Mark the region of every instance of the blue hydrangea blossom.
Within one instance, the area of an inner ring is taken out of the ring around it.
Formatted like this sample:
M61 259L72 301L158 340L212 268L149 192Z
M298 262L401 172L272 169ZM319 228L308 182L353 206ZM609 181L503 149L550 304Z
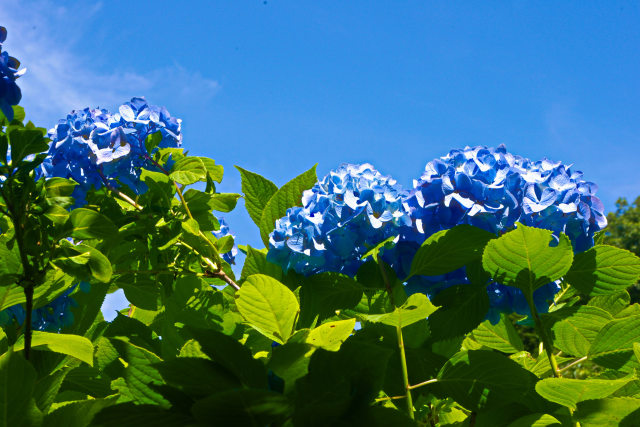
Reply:
M288 209L285 217L277 220L275 229L270 235L268 260L282 266L285 271L292 269L298 273L306 275L330 271L354 275L363 262L359 259L369 249L390 237L399 235L401 228L410 226L411 222L403 205L403 191L392 178L381 174L369 164L344 164L337 169L332 171L310 189L303 193L302 206Z
M219 239L226 236L232 236L235 241L235 236L232 234L229 226L223 218L219 218L218 221L220 226L219 230L214 231L212 232L215 237ZM230 251L221 255L223 259L230 264L235 264L235 257L238 251L237 245L234 245Z
M23 75L26 69L19 70L20 66L20 62L16 58L9 56L8 52L2 50L2 45L5 41L7 37L7 31L5 27L0 26L0 109L9 120L13 120L13 110L12 106L19 104L22 96L21 91L16 82L19 77Z
M84 206L87 191L107 185L117 187L121 184L125 184L138 193L146 191L146 186L139 180L140 168L154 168L148 160L153 153L148 153L144 144L147 136L160 131L163 138L158 147L179 147L182 141L181 128L181 120L171 116L164 107L149 105L144 98L133 98L130 102L120 105L118 113L112 114L104 109L92 109L74 110L49 131L48 136L51 140L50 148L47 156L38 172L38 178L61 177L74 179L79 185L74 189L75 207ZM37 330L57 331L73 322L73 316L69 309L76 304L69 291L45 306L34 310L32 325ZM0 312L0 322L7 324L15 320L20 324L24 322L25 312L21 304ZM226 259L233 260L233 255L228 255Z
M32 328L35 330L51 332L59 332L65 327L71 326L75 320L70 308L79 306L71 295L76 288L75 285L47 305L40 307L32 311ZM8 308L0 312L0 325L7 327L15 321L19 325L23 324L26 318L26 312L23 305L19 304ZM79 288L84 292L88 292L89 284L85 282L81 282Z
M405 201L414 225L412 233L405 237L406 241L419 241L440 230L447 229L459 224L470 224L497 234L503 233L514 227L516 222L550 230L556 235L564 231L571 239L576 252L581 252L593 246L595 233L607 226L602 204L595 194L597 186L582 179L582 174L559 162L552 162L546 159L534 162L528 159L508 153L502 144L498 148L468 147L462 150L452 150L448 155L428 163L421 178L414 182L414 189ZM492 282L488 287L491 309L488 317L495 322L499 317L500 312L528 314L529 310L522 291ZM466 283L466 279L459 271L437 278L415 278L408 287L432 295L453 284ZM534 292L535 304L540 311L546 311L550 300L559 289L558 284L550 283Z
M153 168L149 160L152 153L148 153L145 146L146 137L160 130L162 137L159 147L180 147L182 138L181 131L181 120L171 116L164 107L149 105L144 98L135 98L120 106L118 113L112 114L103 109L94 109L74 110L64 119L60 120L47 136L52 140L48 156L42 164L42 173L46 178L55 176L74 179L79 184L73 194L78 206L83 204L88 190L106 185L117 187L121 184L125 184L138 194L146 191L146 186L139 179L141 167Z

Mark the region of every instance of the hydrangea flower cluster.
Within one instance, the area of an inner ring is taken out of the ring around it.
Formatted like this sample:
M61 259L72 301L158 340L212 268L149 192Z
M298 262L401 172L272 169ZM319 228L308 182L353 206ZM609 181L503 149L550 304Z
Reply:
M235 242L235 236L231 232L229 226L223 218L219 218L218 221L220 226L219 230L212 232L215 237L219 239L226 236L230 236L234 238ZM237 245L234 245L230 251L222 254L222 259L223 259L230 264L235 264L235 257L238 251Z
M459 224L470 224L497 234L505 232L514 227L516 222L550 230L556 235L562 232L566 233L572 241L576 252L581 252L593 246L595 233L607 226L603 204L595 195L596 185L582 179L582 174L559 162L552 162L546 159L534 162L528 159L508 153L502 145L494 149L481 146L452 151L446 156L428 163L420 180L414 181L414 189L406 200L406 205L414 222L414 230L427 237L437 231L450 228ZM529 310L523 294L518 289L493 283L488 288L491 308L488 318L496 323L500 312L528 314ZM444 277L416 279L410 286L432 295L450 284L464 283L458 271ZM548 303L559 289L558 284L550 283L534 292L534 299L537 309L544 312L548 309Z
M105 185L116 187L123 183L138 193L146 191L146 186L139 179L141 167L152 168L149 158L154 153L148 153L145 144L146 137L158 131L163 135L159 147L180 147L182 138L181 131L181 120L171 116L164 107L149 105L144 98L135 98L120 106L118 113L112 114L103 109L94 109L74 110L64 119L60 120L54 128L50 130L48 136L52 140L48 156L43 163L42 172L45 177L61 177L74 179L78 184L73 195L77 205L83 205L87 190Z
M146 191L146 186L139 180L140 168L154 168L149 161L151 154L146 150L145 141L148 136L159 131L163 137L158 147L179 147L182 141L181 120L171 116L165 108L148 104L144 98L135 98L120 106L115 115L104 109L92 109L74 110L49 131L48 137L52 140L48 155L39 171L39 177L58 177L71 178L79 184L74 191L75 207L84 206L87 190L107 185L116 187L123 183L138 193ZM73 322L73 315L69 309L77 304L70 295L72 289L45 306L35 310L32 315L34 329L52 331L57 331ZM20 304L0 312L0 324L7 324L16 321L20 324L25 321L25 310ZM231 234L228 225L220 218L220 229L212 233L219 238ZM238 248L234 245L231 251L222 255L224 260L233 265Z
M59 332L63 328L72 325L74 321L74 316L70 309L79 305L70 294L75 290L75 285L48 304L32 311L32 328L35 330L51 332ZM19 324L23 324L26 317L26 312L23 306L19 304L8 308L0 312L0 325L7 326L15 321ZM84 290L88 287L89 283L81 283L80 288Z
M581 172L573 171L570 166L544 159L536 162L509 153L503 145L496 148L480 146L451 151L448 155L428 163L421 178L415 181L413 190L406 194L391 178L380 175L371 165L344 165L324 178L303 196L303 206L289 209L285 217L278 220L270 238L269 260L282 266L285 271L291 269L306 275L328 271L339 272L353 276L362 262L360 258L370 248L393 236L397 236L395 247L383 251L382 256L396 271L399 277L407 277L412 259L422 242L435 232L462 224L473 225L499 235L513 228L517 222L550 230L556 235L564 231L571 239L577 253L593 246L595 233L607 226L603 205L595 195L596 185L583 180ZM491 308L486 318L497 323L501 312L529 314L528 304L520 290L493 282L487 287ZM464 268L438 277L413 277L406 285L407 293L423 292L432 297L448 286L470 283ZM545 312L560 287L555 283L549 283L534 292L535 305L540 312Z
M270 235L270 248L267 259L282 266L285 271L292 269L304 275L330 271L354 275L362 263L360 257L372 247L390 237L399 235L399 228L410 226L411 222L402 203L404 193L392 178L382 175L369 164L344 164L327 175L311 189L304 192L302 200L303 207L288 208L286 216L276 221L276 228Z
M13 120L13 111L12 106L17 105L20 101L22 96L21 91L16 82L17 78L24 74L25 69L18 70L20 66L20 62L16 58L9 56L8 52L2 50L2 45L5 41L7 37L7 31L5 27L0 26L0 109L9 120Z
M459 224L470 224L495 233L506 231L518 221L528 225L548 229L556 233L564 232L573 240L576 251L582 251L592 246L594 233L606 227L603 204L594 196L598 186L582 179L582 174L558 162L552 162L546 159L536 162L508 153L502 144L499 148L467 147L463 150L453 150L446 156L428 163L420 180L414 182L414 191L406 200L417 229L427 236L441 229L447 229Z

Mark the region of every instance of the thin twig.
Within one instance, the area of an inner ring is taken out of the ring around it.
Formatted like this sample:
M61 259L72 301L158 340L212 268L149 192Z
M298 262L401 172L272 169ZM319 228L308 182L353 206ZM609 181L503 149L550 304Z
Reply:
M404 399L407 397L404 395L400 395L402 396L384 397L380 398L376 398L374 402L379 403L377 402L382 402L392 400L397 400Z
M434 383L438 381L438 379L431 379L414 385L409 386L409 389L414 389L430 384Z
M213 277L219 278L231 286L232 286L237 292L240 288L241 287L222 270L218 270L220 271L209 273Z
M584 357L578 359L572 362L560 369L559 368L559 372L563 372L568 369L586 360L587 360L588 356L584 356Z

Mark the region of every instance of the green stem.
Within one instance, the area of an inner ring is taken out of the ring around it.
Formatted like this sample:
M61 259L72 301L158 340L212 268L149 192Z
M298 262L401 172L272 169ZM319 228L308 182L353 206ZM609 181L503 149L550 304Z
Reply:
M396 325L396 329L398 345L400 355L404 389L405 389L405 395L408 413L411 419L415 419L410 385L409 382L407 365L401 323L400 313L398 313L398 321ZM385 286L392 304L395 307L393 292L383 265L378 260L378 263Z
M205 256L200 253L194 248L181 240L178 243L188 248L198 255L213 271L206 272L205 276L217 277L221 279L233 287L236 291L240 289L240 286L236 283L217 265L209 258Z
M410 389L414 389L427 385L438 382L438 378L434 378L414 385L410 385L409 387Z
M572 362L560 369L559 368L559 372L563 372L568 369L586 360L587 360L588 356L584 356Z
M190 219L194 219L186 202L183 195L182 190L178 184L174 181L172 179L172 181L183 206L187 214Z
M558 378L561 377L557 362L554 354L553 353L553 343L550 337L544 327L534 304L532 294L526 295L526 296L526 297L530 310L534 319L535 324L537 332L543 343L544 348L550 363L554 377Z
M30 359L31 346L32 342L32 321L33 301L34 291L33 284L28 284L24 289L26 300L26 314L25 321L24 344L24 355L26 360Z
M213 269L211 274L216 277L221 279L231 286L237 291L241 288L222 270L220 261L216 264L209 258L201 254L199 254L206 264ZM183 195L182 189L175 181L171 180L173 183L182 205L190 219L194 219ZM165 174L169 176L169 172L151 158L148 159ZM209 241L200 230L199 234L208 241ZM215 253L216 248L212 246Z
M407 364L402 332L402 330L399 317L396 327L397 336L398 340L398 346L400 353L402 372L406 398L407 410L411 419L414 419L413 403L412 402L411 387L409 383Z

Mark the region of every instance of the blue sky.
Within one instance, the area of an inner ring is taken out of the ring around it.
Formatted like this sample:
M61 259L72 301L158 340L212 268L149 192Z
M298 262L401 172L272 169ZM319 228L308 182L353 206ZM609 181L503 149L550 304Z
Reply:
M506 144L510 151L534 159L545 157L573 164L600 187L599 195L610 211L619 195L634 199L640 192L640 4L636 2L597 1L535 2L443 2L411 1L398 2L224 1L33 1L1 0L0 21L9 31L5 48L29 70L20 81L27 115L39 126L50 127L70 110L87 106L113 108L133 96L144 95L151 103L165 105L173 115L183 118L184 144L192 153L212 157L228 172L220 190L240 192L239 176L233 164L258 172L280 185L317 162L320 176L344 162L370 162L406 186L421 174L426 162L460 146ZM240 202L238 212L227 217L240 243L260 244L259 236Z

